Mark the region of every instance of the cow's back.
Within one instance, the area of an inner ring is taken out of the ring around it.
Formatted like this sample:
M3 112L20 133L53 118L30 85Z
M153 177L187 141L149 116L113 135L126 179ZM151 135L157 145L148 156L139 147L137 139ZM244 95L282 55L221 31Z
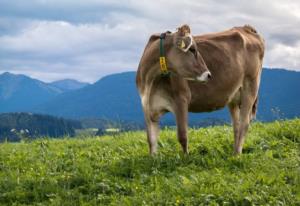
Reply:
M189 111L196 112L210 111L222 108L229 103L242 85L245 78L259 78L264 50L264 45L263 40L257 33L253 27L247 25L243 27L238 27L222 32L202 35L194 37L199 51L212 75L211 80L206 84L201 84L194 82L189 82L190 90L191 88L192 98Z

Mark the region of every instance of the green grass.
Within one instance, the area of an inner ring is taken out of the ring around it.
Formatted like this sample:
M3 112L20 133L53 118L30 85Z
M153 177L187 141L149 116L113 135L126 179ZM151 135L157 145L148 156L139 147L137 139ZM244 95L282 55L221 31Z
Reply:
M145 132L129 132L112 137L108 136L96 138L60 139L42 139L29 142L0 144L0 205L147 205L300 205L300 118L288 121L276 122L267 124L257 123L252 124L244 149L244 154L238 157L234 156L232 148L233 140L231 127L225 126L189 130L190 155L183 156L174 131L167 129L161 132L158 154L154 157L148 156L148 148Z

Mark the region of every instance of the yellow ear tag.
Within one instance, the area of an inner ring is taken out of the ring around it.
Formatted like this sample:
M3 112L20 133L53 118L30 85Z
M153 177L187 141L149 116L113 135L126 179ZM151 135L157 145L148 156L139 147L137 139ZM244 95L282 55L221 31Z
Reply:
M183 48L185 48L185 44L183 40L182 40L181 44L181 48L185 49Z

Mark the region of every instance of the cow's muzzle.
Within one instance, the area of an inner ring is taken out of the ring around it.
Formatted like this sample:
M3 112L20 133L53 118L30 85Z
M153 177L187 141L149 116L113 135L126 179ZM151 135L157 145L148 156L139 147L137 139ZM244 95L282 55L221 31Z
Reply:
M205 72L201 74L201 75L196 77L196 81L201 82L207 82L211 77L211 73L209 71L205 71Z
M183 79L185 79L189 81L195 81L204 83L208 81L211 77L211 73L208 71L205 72L201 75L194 78L187 77Z

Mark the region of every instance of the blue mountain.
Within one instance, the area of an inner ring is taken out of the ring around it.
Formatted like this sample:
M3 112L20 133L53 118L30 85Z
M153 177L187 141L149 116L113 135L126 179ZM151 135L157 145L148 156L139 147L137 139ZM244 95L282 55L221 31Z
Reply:
M260 87L259 96L259 102L258 113L257 118L263 120L268 120L268 121L280 118L291 118L300 117L300 72L284 70L285 69L264 69L262 75L261 83Z
M62 93L62 90L56 87L47 84L41 81L28 77L24 75L17 75L6 72L0 75L0 112L10 112L27 111L31 111L35 107L40 104L44 103L52 99L59 94Z
M69 91L79 89L90 84L84 83L74 80L69 79L61 80L50 83L46 83L36 79L31 78L27 76L19 74L14 74L7 72L0 74L0 112L26 112L31 111L39 105L43 104L52 99L58 95Z
M62 90L63 91L67 91L76 90L84 87L90 84L88 83L82 82L76 81L78 80L68 79L62 79L64 80L60 80L52 82L49 84L51 85Z
M144 121L139 97L135 85L135 71L106 76L93 84L80 89L58 95L52 99L36 108L32 111L71 118L84 118L88 117L99 118L103 118L115 120L122 120L140 122ZM300 117L300 72L291 71L282 69L263 69L260 89L259 94L259 104L257 118L263 121L269 121L280 118L289 118ZM190 122L195 123L200 122L204 119L221 119L229 122L228 110L224 109L216 112L195 114L190 114ZM170 115L163 119L164 124L173 124L173 119Z
M103 78L93 84L77 90L68 92L60 95L44 104L40 105L33 112L50 114L65 117L72 118L93 117L116 120L129 120L140 121L143 117L139 98L135 84L135 72L127 72L125 73L110 75Z

